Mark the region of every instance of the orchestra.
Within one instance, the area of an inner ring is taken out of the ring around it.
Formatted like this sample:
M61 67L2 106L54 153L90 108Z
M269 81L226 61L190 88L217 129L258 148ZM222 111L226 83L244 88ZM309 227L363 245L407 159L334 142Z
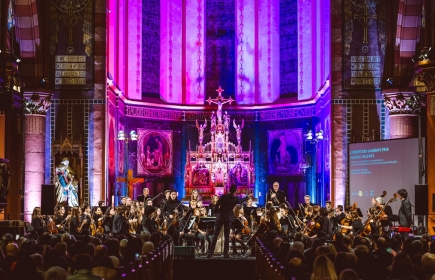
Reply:
M67 233L74 235L78 238L89 235L103 235L114 237L121 235L137 236L142 232L147 232L151 235L158 233L173 241L175 245L188 245L195 246L197 252L211 257L214 251L217 222L215 218L217 214L224 214L219 202L220 196L214 195L206 198L199 195L198 190L193 190L190 199L185 202L179 200L176 190L168 190L164 192L165 197L155 204L149 193L146 187L143 192L144 200L133 200L128 197L123 197L118 206L105 207L100 203L97 207L85 204L80 207L70 207L63 203L56 205L53 216L41 216L41 207L34 207L30 230L35 239L47 232L52 235ZM284 192L279 189L279 185L276 181L268 193L265 207L258 207L252 194L243 198L237 198L235 206L231 210L231 220L224 219L221 225L229 224L228 242L231 241L233 254L237 254L237 245L241 250L241 255L245 257L248 250L252 253L254 240L274 230L281 237L290 239L299 234L308 238L318 238L325 242L335 239L335 235L339 233L341 238L348 235L366 237L375 234L391 233L393 223L397 222L400 227L412 228L411 204L408 200L408 192L404 189L399 190L391 199L387 200L385 190L381 196L371 198L371 206L367 211L367 217L361 217L361 211L355 203L345 207L341 205L333 206L331 201L326 201L324 207L314 204L309 195L305 195L303 203L296 203L296 213L286 199ZM400 210L395 216L390 205L398 199L401 203ZM402 232L403 239L408 238L408 232ZM228 205L233 203L230 198ZM226 247L224 255L228 252Z

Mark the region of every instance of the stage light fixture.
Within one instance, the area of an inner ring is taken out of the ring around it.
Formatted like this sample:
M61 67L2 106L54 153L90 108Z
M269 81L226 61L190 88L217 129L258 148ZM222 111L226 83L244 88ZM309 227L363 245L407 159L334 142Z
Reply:
M324 139L323 135L323 131L322 130L318 131L315 135L316 135L316 140L323 140Z
M419 61L422 61L431 60L430 56L431 48L432 47L424 47L422 51L421 50L421 55L419 57Z
M118 140L126 140L124 131L120 130L118 133L117 141Z
M388 78L387 81L389 84L393 85L393 78Z
M306 135L306 140L312 140L313 139L313 135L312 130L309 130L307 134Z
M130 140L135 141L139 140L138 139L138 135L133 129L130 133Z

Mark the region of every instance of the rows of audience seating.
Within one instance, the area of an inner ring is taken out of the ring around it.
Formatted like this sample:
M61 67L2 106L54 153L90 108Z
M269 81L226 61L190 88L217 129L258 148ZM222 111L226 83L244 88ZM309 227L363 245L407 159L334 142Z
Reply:
M45 234L38 239L21 237L16 240L9 234L4 234L1 241L0 254L0 279L4 280L33 279L38 280L45 279L49 280L84 279L101 279L110 280L123 279L127 280L150 279L156 280L163 279L172 279L173 244L171 240L163 240L163 236L158 233L152 235L143 232L140 237L124 236L113 237L103 236L83 236L78 240L73 236L67 234L52 236Z
M337 280L366 280L406 279L413 280L435 280L435 243L431 247L433 240L430 235L416 236L407 237L400 234L388 235L390 234L374 235L370 237L344 236L339 232L334 240L322 241L316 238L307 238L299 233L283 238L272 231L256 241L256 274L258 279L265 279L320 280L324 279Z

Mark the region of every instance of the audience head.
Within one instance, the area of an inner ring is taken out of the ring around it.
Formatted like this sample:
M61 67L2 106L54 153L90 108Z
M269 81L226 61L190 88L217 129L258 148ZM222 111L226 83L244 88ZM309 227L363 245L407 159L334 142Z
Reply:
M326 279L333 280L337 280L337 276L333 265L330 259L326 256L320 256L315 259L314 263L312 277L311 275L311 280L321 280Z
M404 253L398 253L393 259L392 266L391 270L392 278L401 278L411 276L413 275L413 264L411 259L410 256Z
M84 270L82 269L88 270L92 270L92 259L89 255L85 254L78 254L80 255L76 255L75 264L75 269L78 270Z
M44 280L67 280L67 272L62 268L58 266L56 266L49 268L45 273L45 275Z
M149 253L154 250L154 244L152 242L148 241L146 241L142 246L142 250L141 254L144 255L145 255Z
M358 275L354 270L350 269L344 269L340 274L338 280L359 280Z
M291 247L290 250L296 250L303 254L304 250L304 244L302 242L298 241L294 242L292 245L291 243Z

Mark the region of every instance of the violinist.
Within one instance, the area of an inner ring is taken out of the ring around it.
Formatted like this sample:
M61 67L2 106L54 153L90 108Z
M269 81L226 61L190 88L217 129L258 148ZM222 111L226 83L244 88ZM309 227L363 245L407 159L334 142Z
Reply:
M320 208L320 216L317 220L317 222L320 226L320 227L317 232L317 238L321 239L324 242L328 241L326 240L331 240L332 234L330 223L331 222L328 216L330 212L330 210L326 208Z
M279 184L278 182L274 182L272 188L267 195L266 201L268 202L272 202L273 204L273 206L278 206L282 203L284 203L286 199L285 195L283 191L279 190Z
M233 213L234 211L234 221L232 224L232 231L230 235L233 251L233 255L237 254L236 243L236 242L240 244L242 248L242 254L243 256L246 252L247 248L243 241L243 233L246 227L247 228L249 229L247 220L244 216L244 212L243 207L239 204L237 204L234 208Z
M271 208L268 212L265 218L266 223L267 222L269 231L276 230L274 231L280 232L281 230L281 226L280 221L278 215L278 210L274 209L276 208Z
M217 195L213 195L212 197L212 201L211 202L208 206L208 215L213 217L216 216L215 210L215 206L219 198Z
M126 211L127 211L126 207L122 206L118 206L117 209L116 214L113 220L112 230L112 234L115 235L119 235L121 234L128 235L129 231L128 233L127 223L128 224L127 220L125 216Z
M332 218L334 215L334 209L332 207L332 202L330 201L326 201L325 203L325 207L328 212L328 218Z
M133 202L131 198L130 197L126 197L125 202L125 206L130 207L132 206Z
M333 222L332 228L335 229L339 223L340 224L342 223L340 222L346 218L345 212L344 214L343 210L343 206L341 205L337 205L336 209L335 207L335 212L333 217L331 219L332 224Z
M65 207L63 205L59 205L56 211L55 210L54 220L53 220L57 226L63 222L65 218Z
M281 204L279 208L280 212L280 221L282 232L285 234L289 233L289 231L294 229L297 228L296 223L294 219L291 215L288 214L289 210L286 204Z
M90 213L91 211L91 209L89 205L84 205L81 210L82 210L82 214L83 213L80 218L80 224L81 222L80 229L81 231L78 233L85 235L89 235L90 233L90 226L93 221Z
M199 195L198 190L194 189L195 190L192 190L191 200L202 201L202 197Z
M179 216L178 215L182 216L183 212L183 207L180 201L177 197L177 192L173 189L170 194L170 197L163 207L162 211L163 215L167 218L167 234L171 236L172 237L174 241L174 245L177 246L179 245L179 224L176 223Z
M144 206L145 203L146 205L147 200L150 199L151 199L151 202L153 197L149 195L150 192L148 188L143 188L143 194L138 196L137 199L137 201L141 204L139 205Z
M131 206L129 210L128 219L129 229L129 233L132 234L136 234L137 226L137 221L138 221L136 213L136 208L132 206Z
M38 234L40 237L46 230L46 223L44 219L45 217L41 215L41 208L39 207L35 207L32 214L32 218L31 225L34 229L34 232Z
M153 206L153 200L150 198L149 197L146 201L146 205L144 206Z
M180 220L180 238L186 242L187 246L193 246L195 242L197 246L198 244L199 239L197 238L198 220L199 215L200 217L200 212L199 208L195 208L192 212L191 216L186 214L186 217ZM195 219L192 225L191 223L193 218L194 219Z
M97 207L93 216L94 217L92 217L95 224L96 225L98 225L99 221L101 221L103 218L103 213L101 209L101 207Z
M164 192L165 198L163 198L160 202L160 208L163 208L164 204L169 200L170 194L171 191L169 190L167 190Z
M146 205L144 214L142 218L142 224L141 222L142 227L142 231L148 231L151 235L155 232L157 231L156 222L155 224L156 209L152 206L147 206Z
M126 201L127 197L123 196L121 198L120 206L126 206Z
M104 228L104 232L106 233L110 233L112 232L113 220L116 213L115 209L112 207L111 207L107 209L104 215L102 222L102 227Z
M80 225L80 211L79 207L73 207L71 216L69 233L73 235L77 234L78 233L77 229L79 229Z
M304 224L305 223L310 221L314 216L314 211L312 206L309 206L304 209L305 211L305 215L303 219Z
M315 205L311 204L311 197L309 195L305 195L304 198L304 203L302 205L304 209L310 206L311 206L311 207Z

